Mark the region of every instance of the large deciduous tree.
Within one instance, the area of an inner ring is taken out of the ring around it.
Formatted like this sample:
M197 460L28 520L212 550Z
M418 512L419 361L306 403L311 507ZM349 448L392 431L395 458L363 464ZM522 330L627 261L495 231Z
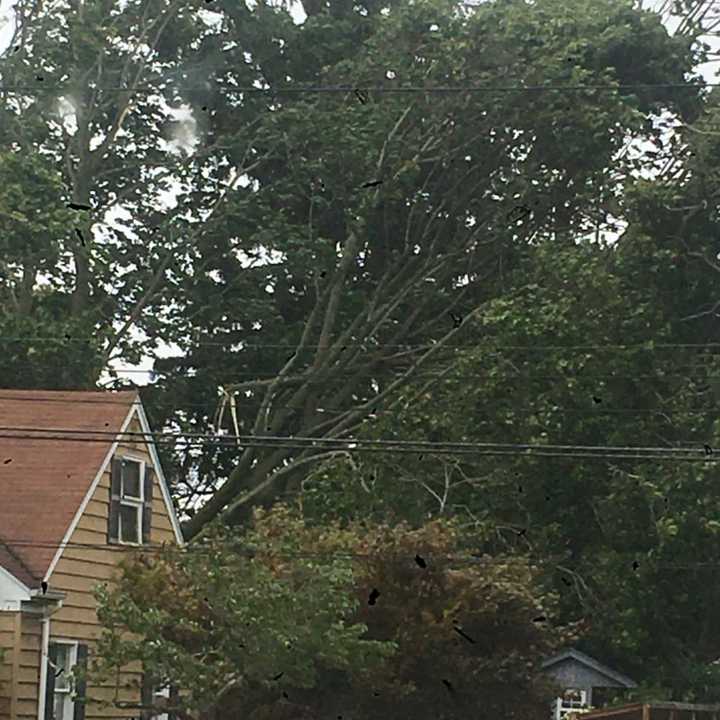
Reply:
M89 386L112 359L130 362L174 342L180 354L155 360L156 381L146 397L155 427L311 437L347 437L414 378L447 365L447 347L490 300L506 294L510 275L535 242L566 245L578 234L600 226L617 201L615 187L635 162L618 154L629 138L651 133L648 115L669 108L690 121L701 106L696 89L666 87L685 81L698 57L690 37L669 38L658 17L623 0L566 4L558 0L489 2L472 9L448 1L308 4L306 22L295 25L287 8L220 2L181 1L68 2L20 5L17 37L2 64L4 168L24 165L13 198L37 195L32 243L24 247L14 227L7 241L12 249L2 267L3 334L26 338L14 345L2 368L20 385ZM201 506L185 525L187 537L196 536L212 518L247 519L252 507L294 492L324 451L225 443L194 455L181 447L163 457L181 508ZM19 199L1 202L0 210L22 225L29 209ZM55 376L46 370L68 346L79 361ZM416 91L419 86L490 86L482 93ZM236 401L219 428L218 388ZM160 210L160 198L171 182L178 191L174 210ZM629 85L645 88L579 91L577 85ZM119 203L128 218L112 224L104 213ZM348 88L340 92L289 92L310 86ZM360 98L351 89L357 85L384 88ZM188 119L167 115L183 105ZM464 319L456 328L448 313Z
M582 643L592 653L618 663L653 697L702 702L717 699L719 625L705 609L716 605L720 586L714 572L719 535L716 465L702 459L717 443L718 361L711 346L717 335L717 171L716 98L711 94L702 117L679 133L684 162L675 174L651 181L630 179L625 190L624 212L629 224L614 244L583 243L561 249L538 244L510 278L508 296L490 302L480 322L466 329L464 346L441 379L414 383L391 413L380 413L357 434L361 437L595 447L632 447L611 457L586 458L548 447L545 457L530 457L519 449L499 458L489 455L361 456L325 464L305 478L304 509L317 523L337 514L356 513L376 521L394 514L416 523L437 515L463 516L467 525L495 531L487 551L513 550L544 559L547 586L562 591L561 618L589 621ZM673 448L696 447L695 463L668 456ZM653 460L633 457L633 447L660 448Z
M386 16L371 11L360 21L355 10L334 5L311 15L282 45L285 78L327 86L348 85L348 93L277 93L260 123L267 157L248 173L255 190L230 197L225 212L206 225L196 261L214 272L214 277L190 282L174 298L182 308L174 329L186 338L196 332L184 358L157 361L157 419L171 418L177 427L217 429L217 385L236 399L235 414L224 412L224 429L245 434L343 438L353 433L374 410L385 407L410 378L442 368L448 361L446 344L460 336L449 314L468 319L491 299L505 293L508 275L533 241L566 244L576 234L602 223L611 204L614 185L629 166L615 158L630 134L644 134L647 114L668 107L693 118L699 105L692 92L662 88L627 92L525 92L522 85L656 83L680 80L693 61L689 38L670 39L655 15L636 11L627 3L590 4L580 13L560 3L487 3L471 11L438 2L393 6ZM319 450L244 446L205 449L195 464L194 501L203 500L202 508L184 526L191 537L220 512L236 521L247 517L250 507L296 491L310 465L325 454ZM403 93L403 85L507 85L518 90L480 93ZM256 256L274 250L278 261L246 268L235 255ZM379 82L387 89L359 99L350 88ZM638 62L625 62L631 46Z

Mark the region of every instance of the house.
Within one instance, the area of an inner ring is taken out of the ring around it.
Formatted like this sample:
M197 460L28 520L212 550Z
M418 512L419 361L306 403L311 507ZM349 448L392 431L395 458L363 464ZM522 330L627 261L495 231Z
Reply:
M599 661L571 647L545 660L542 664L542 669L556 681L565 691L562 696L556 699L553 709L553 720L562 720L574 711L591 708L593 704L593 689L606 688L636 688L636 683L628 677L605 665Z
M155 447L130 433L149 433L148 421L137 392L61 392L0 390L0 652L5 651L0 671L0 720L83 720L138 717L138 710L100 707L92 698L116 699L116 687L71 687L66 674L76 663L84 663L101 631L92 592L94 585L111 581L118 562L129 547L184 543ZM121 686L142 680L142 668L130 665L120 678L119 700L130 703L139 701L140 690ZM73 699L86 697L87 705Z

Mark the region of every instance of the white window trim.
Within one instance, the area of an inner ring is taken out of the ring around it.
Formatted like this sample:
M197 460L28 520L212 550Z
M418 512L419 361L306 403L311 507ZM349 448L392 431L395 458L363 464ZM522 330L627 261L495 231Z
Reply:
M160 689L154 689L153 695L163 697L169 699L170 695L170 689L168 685ZM154 720L168 720L168 714L166 713L156 715L152 716Z
M587 690L579 689L572 689L580 693L580 708L576 705L566 705L563 696L557 698L554 704L554 709L553 716L554 720L563 720L572 712L582 712L588 710L588 694Z
M128 453L124 453L117 457L122 461L128 461L140 463L139 482L140 499L136 499L131 497L123 497L123 493L122 474L120 480L120 506L135 507L138 518L137 524L138 536L136 542L123 540L122 521L122 514L119 508L118 523L118 540L119 544L133 546L142 546L143 522L144 490L145 477L148 464L144 457Z
M65 696L64 701L64 710L63 715L69 720L74 716L74 704L72 698L75 688L74 683L71 683L70 689L60 691L55 688L52 700L53 708L55 703L55 695L61 694ZM69 663L71 671L77 664L78 648L79 642L74 640L68 640L60 638L51 637L49 641L51 644L71 646ZM52 663L48 659L52 670L56 672L52 667Z

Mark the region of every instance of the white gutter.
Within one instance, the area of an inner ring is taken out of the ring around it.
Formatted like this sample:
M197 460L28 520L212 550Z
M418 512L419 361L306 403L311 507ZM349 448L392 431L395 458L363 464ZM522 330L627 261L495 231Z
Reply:
M38 701L38 720L44 720L45 714L45 705L47 674L47 665L49 644L50 616L46 614L41 621L42 627L41 661L40 668L39 696Z
M52 593L53 597L48 599L52 602L42 608L42 615L41 624L42 628L41 641L40 675L39 682L38 711L38 720L44 720L45 716L45 701L47 678L47 672L50 631L50 623L52 614L62 607L62 601L61 597L64 593L57 593Z

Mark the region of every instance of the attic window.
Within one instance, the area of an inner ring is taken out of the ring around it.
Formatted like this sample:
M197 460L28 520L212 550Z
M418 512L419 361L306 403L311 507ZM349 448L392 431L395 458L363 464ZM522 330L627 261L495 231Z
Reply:
M108 542L113 543L137 545L150 543L150 529L152 517L152 498L155 473L151 465L142 459L123 457L114 459L112 464L108 526Z
M144 473L144 462L124 459L122 464L119 524L119 539L121 543L141 543L141 533L142 519L141 515L143 505L141 477Z
M121 477L121 497L126 498L142 499L140 485L141 463L128 460L125 460Z

